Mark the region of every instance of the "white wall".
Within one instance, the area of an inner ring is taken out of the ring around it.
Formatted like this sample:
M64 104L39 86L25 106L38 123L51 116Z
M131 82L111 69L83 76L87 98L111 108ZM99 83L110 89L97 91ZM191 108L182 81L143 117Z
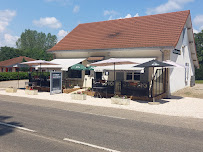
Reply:
M171 60L175 62L180 64L185 65L185 63L189 63L188 74L188 79L186 82L186 78L185 73L186 69L184 68L171 68L170 71L170 92L172 93L187 86L191 86L190 85L191 76L194 76L195 72L195 70L193 62L191 57L191 53L189 45L188 36L187 32L186 32L183 40L183 31L180 37L179 41L176 47L177 50L178 48L181 52L181 55L174 54L171 50L170 59ZM184 43L184 48L183 45L183 41Z

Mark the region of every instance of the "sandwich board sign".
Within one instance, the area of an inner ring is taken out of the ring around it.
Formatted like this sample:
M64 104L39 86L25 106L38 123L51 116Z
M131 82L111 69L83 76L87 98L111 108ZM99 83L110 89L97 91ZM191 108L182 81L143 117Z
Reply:
M62 93L62 72L50 72L50 94L52 95L53 94L57 94Z

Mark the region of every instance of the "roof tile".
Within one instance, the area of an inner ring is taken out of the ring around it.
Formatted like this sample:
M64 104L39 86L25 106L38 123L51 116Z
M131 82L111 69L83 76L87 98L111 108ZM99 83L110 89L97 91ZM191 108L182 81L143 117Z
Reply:
M189 10L187 11L183 11L161 14L153 15L121 19L90 23L80 24L74 29L65 37L52 48L48 51L65 50L76 50L99 49L124 48L147 47L171 46L175 47L178 41L183 28L190 12Z

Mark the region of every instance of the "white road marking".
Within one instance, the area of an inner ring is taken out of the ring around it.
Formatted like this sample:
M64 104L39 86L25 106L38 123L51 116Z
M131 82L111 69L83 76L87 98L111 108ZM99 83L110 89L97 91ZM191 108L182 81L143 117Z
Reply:
M103 115L91 113L81 112L81 113L93 115L105 117L113 118L117 119L121 119L126 120L126 118L119 117L113 116Z
M83 112L70 110L66 110L66 111L78 113L86 114L98 116L111 118L118 119L127 120L127 118L118 117L114 116L104 115L92 113L87 112Z
M71 142L78 144L79 144L91 147L98 149L99 149L111 152L121 152L116 150L115 150L103 147L91 144L79 141L67 138L64 138L63 140Z
M27 128L21 127L14 125L9 124L0 122L0 125L2 125L10 127L15 128L26 131L32 132L36 132L37 131L33 130Z

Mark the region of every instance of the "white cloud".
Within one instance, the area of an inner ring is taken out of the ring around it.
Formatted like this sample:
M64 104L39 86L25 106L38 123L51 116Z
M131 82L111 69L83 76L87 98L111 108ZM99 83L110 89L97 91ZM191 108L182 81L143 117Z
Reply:
M34 20L33 23L34 24L39 27L44 27L55 28L56 29L62 27L62 25L60 21L59 21L54 17L46 17L44 18L40 18L40 20Z
M193 29L193 32L196 33L197 33L203 30L203 15L198 15L194 18L193 22L195 26L196 24L196 28L198 28L198 31L197 29Z
M137 12L133 17L131 14L127 14L124 18L125 18L138 17L139 17L139 14Z
M7 34L0 34L0 47L6 46L11 47L16 47L16 41L17 41L19 37L17 36L12 36L11 34L5 33Z
M117 19L129 18L134 17L139 17L139 14L137 13L133 16L131 14L127 14L125 17L121 17Z
M104 16L109 16L109 20L111 20L115 18L115 16L119 14L119 13L113 10L109 11L110 10L105 10L104 12Z
M190 2L192 2L195 0L168 0L168 2L164 4L160 4L162 5L155 7L157 8L151 8L147 10L146 14L150 15L151 14L156 14L165 13L173 11L182 9L184 6L186 4Z
M78 13L80 9L80 6L76 5L73 9L73 13Z
M19 37L17 36L13 36L9 34L4 34L4 40L5 44L3 45L7 46L14 47L16 46L16 41L17 41Z
M135 17L139 17L139 14L137 13L133 16Z
M199 15L194 18L193 23L197 25L203 25L203 15Z
M60 30L57 35L58 37L58 41L59 41L66 36L69 32L64 30Z
M0 10L0 32L4 32L6 28L9 24L11 20L12 20L15 15L16 17L16 11L8 10Z
M131 18L132 17L131 14L127 14L124 18Z
M199 33L199 31L193 28L193 33Z
M16 42L19 37L17 36L13 36L10 34L6 32L8 31L7 26L9 25L13 18L14 17L16 16L16 11L12 10L8 10L8 9L6 10L0 10L0 47L6 46L11 47L16 47Z

